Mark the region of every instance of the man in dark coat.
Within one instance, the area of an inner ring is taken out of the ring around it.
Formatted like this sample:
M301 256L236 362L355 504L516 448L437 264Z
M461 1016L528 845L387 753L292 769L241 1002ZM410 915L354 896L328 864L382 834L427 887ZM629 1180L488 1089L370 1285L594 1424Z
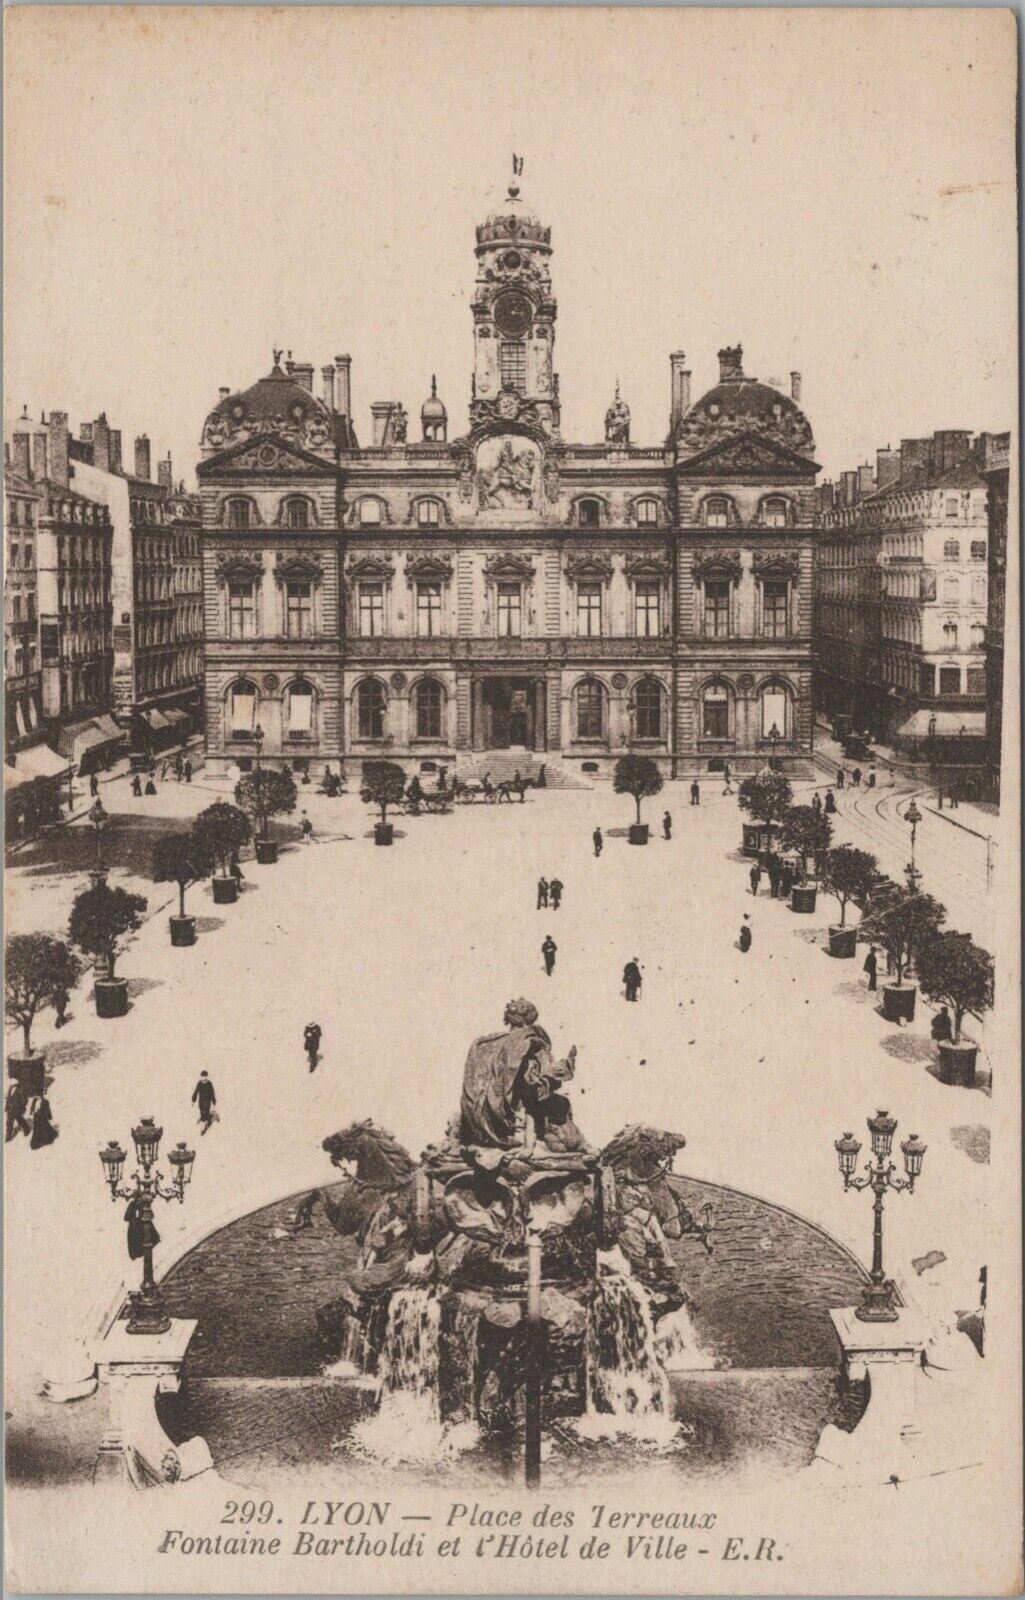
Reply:
M769 858L767 869L770 885L770 895L774 898L778 898L781 879L781 867L777 858L773 855Z
M742 953L746 953L750 950L752 942L752 933L749 916L745 914L741 927L738 940L739 948Z
M595 857L600 857L603 847L603 836L600 827L596 827L592 836Z
M311 1073L315 1070L319 1059L319 1047L322 1035L322 1030L318 1024L311 1022L304 1028L304 1047L307 1053L309 1061L309 1069Z
M866 957L862 968L868 976L868 991L875 991L877 987L877 957L874 945L872 945Z
M208 1072L202 1071L192 1094L192 1102L198 1106L200 1123L203 1135L207 1132L213 1121L213 1110L216 1103L216 1096L213 1084L209 1077Z
M538 879L537 890L536 909L547 908L549 903L549 883L543 876Z
M556 944L551 935L549 933L541 946L546 973L547 975L551 976L554 968L557 948Z
M552 909L558 909L561 903L563 888L562 882L557 878L553 878L549 884L549 890L550 904Z
M623 972L623 980L626 1000L630 1002L638 1001L642 980L641 970L637 958L633 958L625 964Z
M690 801L691 805L700 805L700 786L695 778L690 787Z
M761 879L761 867L756 860L752 866L749 873L752 895L757 896L759 890Z
M19 1131L27 1136L31 1133L31 1126L25 1115L25 1101L21 1084L13 1080L8 1087L5 1098L5 1142L12 1140Z
M667 809L662 819L664 839L668 841L671 840L672 832L672 818L670 813Z

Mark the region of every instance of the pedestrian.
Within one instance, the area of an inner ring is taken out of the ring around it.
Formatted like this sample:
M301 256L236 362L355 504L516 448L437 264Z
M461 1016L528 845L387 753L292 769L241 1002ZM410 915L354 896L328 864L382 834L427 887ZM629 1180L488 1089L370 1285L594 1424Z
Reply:
M595 858L600 857L603 847L603 836L600 827L596 827L592 836Z
M70 996L68 987L61 985L54 990L55 1026L59 1028L64 1026L68 1020L67 1012Z
M553 878L549 884L549 894L551 909L556 910L560 907L563 890L563 883L557 878Z
M871 945L862 968L868 976L868 991L873 992L877 990L877 958L875 946Z
M160 781L164 782L166 779L168 764L166 761L162 763L160 773Z
M58 1128L53 1122L50 1104L45 1093L34 1097L30 1103L29 1112L31 1123L30 1148L35 1149L43 1148L55 1142L58 1137Z
M824 809L825 815L835 815L837 810L834 792L830 787L826 793Z
M692 781L690 788L690 802L692 806L700 804L700 788L696 779Z
M157 792L156 786L153 777L149 776L145 788L145 794L147 797L156 796Z
M446 790L447 776L447 766L443 765L439 765L438 772L437 786L440 791Z
M546 974L550 977L554 969L557 946L549 933L541 946Z
M193 768L191 763L187 758L184 764L183 769L185 781L188 784L192 784Z
M526 781L517 768L515 772L513 781L521 804L525 802L525 793L527 785Z
M867 779L867 786L870 788L876 786L877 776L874 768L869 771Z
M740 930L738 943L740 951L745 954L750 950L752 942L752 931L750 925L750 917L745 913Z
M200 1124L204 1136L216 1118L216 1093L207 1071L202 1070L192 1095L192 1103L198 1106Z
M407 797L414 815L418 813L420 805L423 799L423 790L418 775L414 774L407 788Z
M852 770L851 777L852 786L856 788L860 786L861 774L861 768L856 767Z
M723 793L724 797L731 796L734 792L730 782L729 769L727 768L724 775L724 788Z
M623 970L623 979L626 1000L633 1003L638 1000L642 982L642 976L639 961L635 957L627 962Z
M845 785L845 770L840 766L837 771L836 779L838 789L842 790Z
M548 908L549 902L549 883L543 876L538 879L537 890L536 909Z
M179 750L175 755L174 768L176 779L180 782L183 775L183 757Z
M670 812L666 810L662 819L663 833L666 841L671 840L672 834L672 818Z
M133 775L131 786L131 790L134 797L142 797L142 790L141 779L138 773Z
M304 841L310 841L313 837L313 826L305 810L302 811L301 831L301 835Z
M759 862L755 861L750 870L750 875L751 890L753 897L758 895L762 874Z
M95 772L92 772L89 779L90 794L93 798L97 797L99 792L99 787L98 778Z
M10 1142L18 1132L29 1136L31 1127L25 1116L25 1103L21 1084L15 1080L10 1083L5 1096L5 1142Z
M238 847L232 849L229 867L229 875L235 880L237 884L241 883L244 875L241 868Z
M310 1073L314 1072L319 1060L319 1048L322 1035L322 1030L318 1024L312 1022L306 1025L303 1036L304 1046L308 1056Z
M953 1038L953 1031L951 1019L946 1005L942 1005L932 1021L931 1026L931 1035L933 1040L938 1043L951 1043Z
M767 872L770 884L770 896L778 899L782 873L781 864L775 855L770 855L767 866Z
M813 809L817 816L821 815L822 811L822 801L820 796L816 790L813 794L811 804Z
M731 792L731 769L728 762L724 762L723 771L725 784L728 792Z

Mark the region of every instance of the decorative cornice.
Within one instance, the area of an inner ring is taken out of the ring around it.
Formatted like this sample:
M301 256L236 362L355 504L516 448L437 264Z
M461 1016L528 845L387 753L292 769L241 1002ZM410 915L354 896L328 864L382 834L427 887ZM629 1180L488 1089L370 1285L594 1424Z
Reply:
M608 586L613 574L613 565L608 556L600 553L580 553L569 555L566 562L566 573L570 581L578 582L583 581L601 582Z
M215 572L219 581L223 582L232 579L238 581L247 579L254 580L262 576L263 566L260 551L252 549L238 549L217 552L214 559Z
M278 551L275 564L275 576L278 582L297 581L307 581L314 585L323 582L323 564L321 558L316 553L303 551L285 552Z
M408 554L405 565L405 574L407 581L421 581L446 583L451 581L454 569L451 557L446 553L432 553Z
M485 582L492 583L503 580L512 581L530 581L535 576L535 567L527 556L510 551L490 554L485 558L484 569Z
M776 576L797 579L800 573L800 562L797 553L785 550L756 551L753 557L752 568L756 578Z
M669 563L666 556L657 552L639 552L626 557L624 568L627 578L632 581L639 579L658 579L663 580L669 576Z
M739 583L742 572L741 552L736 549L713 550L696 551L693 566L693 576L700 582L728 579L735 585Z
M380 581L390 583L395 575L391 561L381 557L368 554L357 558L351 562L348 568L348 578L353 581Z

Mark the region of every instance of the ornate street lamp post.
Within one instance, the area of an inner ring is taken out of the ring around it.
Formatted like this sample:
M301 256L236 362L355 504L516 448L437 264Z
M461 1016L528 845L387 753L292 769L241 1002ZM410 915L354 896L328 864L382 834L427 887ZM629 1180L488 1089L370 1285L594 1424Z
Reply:
M110 1141L99 1153L112 1200L127 1199L128 1247L131 1259L143 1256L142 1288L129 1294L131 1310L127 1332L135 1334L158 1334L168 1331L170 1323L153 1277L153 1249L159 1241L153 1218L153 1199L184 1201L184 1191L190 1180L195 1154L181 1141L170 1151L167 1158L175 1173L171 1185L164 1185L162 1172L154 1170L163 1133L152 1117L143 1117L131 1131L140 1167L133 1173L131 1185L119 1183L127 1154L116 1141Z
M778 757L778 749L782 739L782 735L775 721L771 726L767 735L770 745L771 754L770 757L770 765L774 771L777 769Z
M889 1158L897 1122L883 1109L867 1120L874 1160L865 1163L865 1177L854 1177L861 1143L848 1132L834 1142L845 1190L871 1188L874 1197L873 1256L871 1280L855 1313L859 1320L887 1322L898 1320L898 1313L893 1304L893 1283L884 1276L882 1234L883 1196L888 1189L912 1191L920 1173L926 1147L914 1132L901 1144L906 1174L905 1180L894 1176L895 1169Z
M905 820L910 825L911 853L910 860L905 870L905 874L909 889L913 892L917 889L922 876L915 863L915 846L917 827L922 820L922 815L918 809L913 798L905 814Z
M107 882L107 871L103 862L102 839L103 831L109 821L109 817L98 796L88 814L88 819L95 831L95 842L96 850L94 867L89 874L94 887L99 887Z
M267 832L267 821L264 812L264 801L261 774L261 757L263 741L265 736L261 724L256 724L253 731L253 737L255 745L255 784L257 816L259 825L259 838L265 837Z

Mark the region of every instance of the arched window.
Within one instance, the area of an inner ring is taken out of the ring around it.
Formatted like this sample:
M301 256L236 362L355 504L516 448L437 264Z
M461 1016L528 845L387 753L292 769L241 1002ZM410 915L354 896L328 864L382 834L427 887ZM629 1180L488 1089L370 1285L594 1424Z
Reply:
M970 636L970 641L972 650L980 650L984 648L986 640L986 629L984 625L976 623L971 625Z
M788 741L792 738L793 726L791 695L786 685L777 681L770 681L760 690L761 714L761 738L770 741Z
M251 736L256 725L258 704L258 697L255 685L247 680L239 680L230 687L228 695L227 716L229 738Z
M576 720L576 736L578 740L599 740L605 737L605 695L601 683L595 679L586 679L577 685L575 692Z
M441 516L441 510L440 503L434 499L420 499L416 505L416 519L419 526L424 527L436 527L440 524Z
M730 503L725 496L712 496L704 502L704 521L707 526L727 526L730 521Z
M358 503L358 520L361 525L379 525L383 520L381 500L372 498L365 498Z
M949 621L943 624L942 632L944 648L948 650L956 650L958 646L958 628L956 623Z
M634 721L634 736L640 740L660 740L664 738L663 692L659 680L649 677L640 680L635 687L633 699Z
M309 527L311 521L309 500L302 496L293 496L285 501L283 508L283 522L286 527L297 529L303 529Z
M577 520L579 526L587 528L596 528L600 526L601 518L601 502L594 498L586 498L578 501L577 506Z
M441 684L436 679L426 678L417 683L414 694L416 737L420 739L440 740L442 736L442 722L444 694Z
M959 582L957 577L946 577L943 583L942 598L945 604L957 604L959 600Z
M299 678L288 687L285 697L285 721L286 737L290 740L308 740L313 737L315 696L312 684Z
M369 678L361 681L357 690L357 720L358 734L361 739L379 739L384 737L386 706L384 688L378 679Z
M785 498L780 496L774 496L766 499L762 504L762 521L765 525L775 527L785 527L788 522L788 504Z
M713 682L705 687L702 696L702 708L701 725L703 738L713 740L725 740L731 738L731 699L729 690L726 684L719 682Z
M253 509L252 504L248 499L241 497L236 497L229 500L226 505L226 518L227 526L233 529L242 530L248 529L253 523Z
M636 502L635 507L636 522L640 525L656 525L659 520L659 508L658 501L653 498L642 498Z

